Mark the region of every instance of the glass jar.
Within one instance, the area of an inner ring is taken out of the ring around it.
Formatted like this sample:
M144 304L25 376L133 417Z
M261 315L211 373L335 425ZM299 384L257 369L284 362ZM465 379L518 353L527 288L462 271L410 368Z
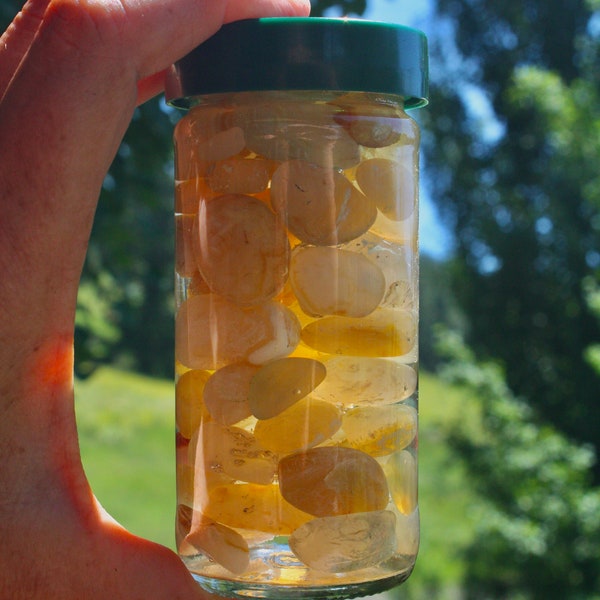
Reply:
M167 99L171 104L188 110L175 129L176 316L177 548L188 569L205 589L232 597L297 598L347 598L375 593L402 583L412 571L418 550L417 457L418 198L419 128L405 111L427 103L426 39L420 32L395 25L340 19L272 18L231 23L177 64L167 76Z

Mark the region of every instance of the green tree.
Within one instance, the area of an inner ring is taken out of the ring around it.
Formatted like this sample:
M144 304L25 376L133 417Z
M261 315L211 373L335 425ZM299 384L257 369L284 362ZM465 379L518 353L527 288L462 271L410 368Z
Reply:
M79 297L79 310L84 309L82 292L86 285L93 285L99 295L105 297L101 283L108 277L112 282L110 310L106 312L107 319L121 334L102 344L99 328L77 328L78 356L78 373L84 374L100 361L116 362L149 374L168 376L172 375L173 323L173 273L174 241L173 208L172 145L171 137L176 113L166 108L159 97L137 109L103 186L97 211ZM99 350L91 354L87 348Z
M446 338L446 350L454 359L445 374L473 391L481 404L481 431L475 433L459 421L449 441L454 451L463 459L486 505L477 515L476 539L466 552L467 577L464 587L472 598L600 598L598 551L600 544L600 508L598 448L600 369L599 353L600 209L600 110L598 56L600 52L599 3L570 0L497 3L487 0L436 0L439 29L447 37L433 39L433 85L431 109L425 112L426 151L434 198L455 236L456 254L449 269L455 297L468 318L468 350L455 338Z
M598 280L600 264L600 127L598 7L581 0L498 2L491 0L436 0L436 11L446 37L433 40L433 85L431 109L425 112L426 149L434 199L455 235L456 253L452 272L454 294L469 320L468 342L478 356L501 359L510 388L524 398L546 419L574 439L598 445L600 377L584 357L585 349L600 339L600 329L586 301L585 279Z
M588 305L598 320L600 321L600 283L592 278L588 278L584 283ZM586 360L596 372L600 374L600 342L591 344L585 351L584 356Z
M333 8L337 8L345 15L361 15L365 12L367 5L367 0L311 0L311 17L323 16L326 11Z
M450 292L452 277L452 265L445 260L436 260L424 254L420 258L419 276L421 293L420 298L419 345L419 360L421 366L431 372L435 371L440 359L436 346L435 328L443 324L455 331L464 332L467 325L466 319L454 297Z
M442 338L443 353L452 358L442 371L443 376L473 394L480 406L481 421L477 430L466 428L464 419L457 418L449 440L451 446L465 461L475 487L485 501L479 507L474 541L465 555L467 574L465 586L469 598L519 598L535 600L600 598L600 488L590 488L590 468L596 458L591 447L574 444L553 427L541 424L528 404L516 397L506 385L504 375L497 364L477 362L474 355L455 334L445 334Z

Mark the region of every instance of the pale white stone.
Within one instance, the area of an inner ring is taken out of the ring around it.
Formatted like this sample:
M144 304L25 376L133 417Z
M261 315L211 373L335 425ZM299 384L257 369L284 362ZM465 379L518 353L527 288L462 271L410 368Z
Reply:
M409 397L415 392L417 381L416 371L410 366L388 359L368 357L352 357L338 356L326 361L327 374L325 380L313 391L313 396L348 406L359 405L364 406L393 404Z
M373 566L389 558L394 552L396 544L395 533L396 516L390 511L375 511L366 513L356 513L332 517L325 517L312 520L299 527L290 537L289 544L295 555L307 566L324 572L346 572Z

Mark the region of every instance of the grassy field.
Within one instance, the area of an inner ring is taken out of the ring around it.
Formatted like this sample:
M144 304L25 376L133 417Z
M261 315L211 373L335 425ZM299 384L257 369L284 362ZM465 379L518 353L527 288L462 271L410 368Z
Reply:
M76 383L77 411L83 461L94 491L107 510L119 521L133 532L173 548L173 533L175 498L175 481L173 388L171 382L153 379L106 368L98 371L91 379ZM422 373L420 380L419 489L422 541L416 569L407 583L392 594L393 598L455 600L460 597L460 586L463 570L460 551L470 540L472 527L469 515L476 500L460 465L453 460L444 444L444 431L452 419L468 417L470 403L460 390L448 387L434 377Z

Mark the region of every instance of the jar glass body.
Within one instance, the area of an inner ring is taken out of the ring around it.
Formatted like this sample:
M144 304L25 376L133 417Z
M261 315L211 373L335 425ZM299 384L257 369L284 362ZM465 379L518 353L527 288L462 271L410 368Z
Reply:
M197 98L175 130L176 316L177 548L188 569L204 588L229 596L279 598L339 598L370 595L402 583L412 571L418 550L417 454L418 200L419 130L397 96L355 92L274 91L211 95Z

